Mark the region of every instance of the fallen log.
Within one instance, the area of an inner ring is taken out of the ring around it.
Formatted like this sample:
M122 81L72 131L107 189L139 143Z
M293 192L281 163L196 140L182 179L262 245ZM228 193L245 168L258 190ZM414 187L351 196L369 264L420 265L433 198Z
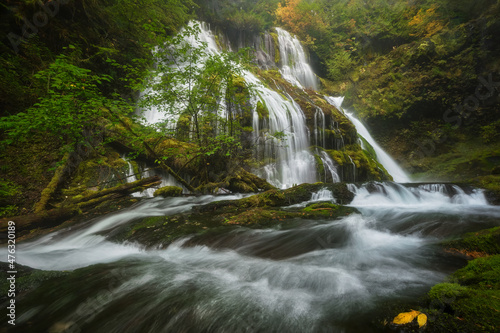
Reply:
M153 176L133 182L102 190L68 202L63 203L60 207L31 214L0 219L0 233L7 233L8 221L14 221L16 232L39 228L44 229L54 227L76 215L82 213L82 209L95 206L103 202L119 198L138 191L161 184L161 177L157 176Z
M113 193L125 195L140 191L150 187L157 186L161 184L161 177L157 176L153 176L138 180L133 182L120 185L110 188L104 189L100 191L93 193L87 195L77 199L72 200L71 203L77 204L94 199L108 195Z

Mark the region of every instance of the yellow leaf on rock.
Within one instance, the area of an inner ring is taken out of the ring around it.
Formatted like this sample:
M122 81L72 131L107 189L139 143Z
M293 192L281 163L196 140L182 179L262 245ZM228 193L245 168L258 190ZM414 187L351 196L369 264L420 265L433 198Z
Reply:
M427 321L427 316L425 314L421 313L417 316L417 322L418 320L419 327L421 327L425 325Z
M418 316L420 313L419 311L413 310L409 312L407 312L401 313L397 316L394 318L393 323L396 324L401 325L409 323L414 320L414 318Z

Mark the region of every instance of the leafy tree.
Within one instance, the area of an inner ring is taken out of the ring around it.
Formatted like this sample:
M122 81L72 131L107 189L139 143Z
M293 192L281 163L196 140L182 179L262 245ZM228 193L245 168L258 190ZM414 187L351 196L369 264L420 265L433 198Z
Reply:
M94 145L93 140L100 135L102 119L109 115L108 110L123 113L131 110L121 99L114 99L106 97L101 93L99 86L104 82L111 82L111 77L107 75L96 75L87 69L79 67L71 62L68 56L61 53L49 67L39 72L33 76L42 86L46 87L46 94L38 99L40 100L25 111L9 116L0 119L0 127L6 132L6 139L2 142L8 144L16 140L22 140L35 132L47 132L54 135L69 149L73 149L78 144Z
M181 33L166 38L159 44L164 46L154 50L157 64L146 84L148 92L143 98L140 104L143 108L155 108L165 114L164 120L155 124L156 128L164 135L175 137L194 144L190 162L200 156L206 165L216 160L220 163L230 156L235 159L242 149L241 138L243 122L250 123L250 109L247 104L250 88L242 78L244 68L242 64L246 49L237 53L216 51L213 46L209 47L208 43L200 39L200 26L191 23Z

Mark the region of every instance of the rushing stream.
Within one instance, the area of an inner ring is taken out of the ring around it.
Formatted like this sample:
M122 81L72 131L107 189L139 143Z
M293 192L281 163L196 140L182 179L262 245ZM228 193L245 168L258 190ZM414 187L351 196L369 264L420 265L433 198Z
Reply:
M147 249L137 244L111 242L108 238L117 229L140 217L168 215L188 211L194 206L217 200L214 196L160 199L144 199L134 206L80 226L57 232L18 246L18 263L46 270L71 270L82 267L67 276L47 282L20 301L16 332L317 332L367 332L375 330L373 320L386 305L417 298L465 262L441 251L435 244L442 239L497 225L500 214L499 207L488 205L480 190L464 191L459 186L434 184L407 187L394 183L374 183L372 187L349 185L356 194L353 204L362 214L353 214L340 219L315 221L286 221L274 228L259 230L240 228L220 234L214 239L187 245L184 238L163 249ZM335 200L329 191L321 191L313 197L317 200ZM227 196L223 199L236 199L242 196Z

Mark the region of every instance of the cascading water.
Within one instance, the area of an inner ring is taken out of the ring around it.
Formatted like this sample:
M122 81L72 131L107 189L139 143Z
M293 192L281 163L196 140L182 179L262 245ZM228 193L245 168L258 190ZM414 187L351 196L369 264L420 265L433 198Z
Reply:
M338 109L343 111L344 113L355 126L357 131L359 135L369 143L373 148L377 156L378 162L383 165L388 172L393 178L396 182L406 183L411 181L409 177L406 174L399 166L377 143L372 137L364 125L351 113L345 112L342 108L343 97L329 97L325 99Z
M250 72L246 71L244 77L247 82L253 85L255 92L253 102L255 106L253 120L255 141L259 140L263 146L257 153L263 153L257 156L265 161L266 165L255 173L265 178L272 184L280 188L286 188L296 184L315 182L315 172L310 172L315 169L315 160L309 149L309 134L305 122L305 117L299 105L291 99L286 99L276 92L266 87ZM263 134L259 124L259 119L256 107L260 100L270 113L266 120L267 132ZM281 141L271 136L277 132L285 133L285 141Z
M197 240L182 239L165 248L145 249L137 244L110 241L118 229L130 230L129 224L140 218L186 213L194 206L217 200L214 196L160 199L144 199L136 206L79 226L60 231L19 245L16 250L18 262L35 268L65 271L83 267L39 286L43 296L37 290L18 299L16 303L20 315L12 332L56 331L62 327L76 331L104 332L108 333L139 332L149 333L182 331L253 332L376 332L384 330L373 328L373 321L386 310L386 304L393 304L419 298L452 271L463 265L463 261L435 248L436 239L447 239L461 233L499 225L500 208L487 205L481 192L473 189L467 190L451 185L426 185L407 187L392 183L372 183L364 186L349 186L357 194L352 204L361 211L335 220L305 221L299 225L260 230L240 228L210 234ZM331 192L325 189L314 193L312 200L336 202ZM237 199L243 196L227 196L223 199Z
M331 177L331 181L328 181L331 182L340 182L341 180L336 166L334 162L331 158L326 152L321 150L319 153L320 158L323 164L323 166L325 174L324 182L328 182L327 178L326 176L327 172L328 171Z
M309 88L317 90L319 85L318 80L311 68L303 48L300 42L296 37L292 37L288 32L280 28L275 28L278 35L278 40L281 62L281 67L280 71L284 79L297 86L302 88L303 87Z
M255 141L259 141L262 147L256 148L256 155L267 164L255 172L265 178L272 184L279 188L286 188L297 184L315 182L316 178L314 157L309 150L309 134L305 121L305 117L299 105L291 98L285 98L277 92L268 88L249 71L245 70L242 73L244 80L253 87L253 97L250 102L254 105L253 126ZM315 77L307 64L304 52L297 40L280 29L280 39L284 44L282 53L287 64L293 62L294 66L285 69L289 78L294 77L303 81L306 86L313 84ZM198 38L192 37L185 41L195 46L202 42L206 43L209 54L215 54L219 52L213 35L206 24L199 24L200 34ZM157 108L153 108L145 111L145 118L153 121L160 121L161 117ZM260 119L256 108L259 102L264 104L269 114L268 119ZM225 113L225 108L222 100L219 109L219 113ZM280 133L285 136L279 140L272 136L276 133ZM184 90L187 87L179 87Z

